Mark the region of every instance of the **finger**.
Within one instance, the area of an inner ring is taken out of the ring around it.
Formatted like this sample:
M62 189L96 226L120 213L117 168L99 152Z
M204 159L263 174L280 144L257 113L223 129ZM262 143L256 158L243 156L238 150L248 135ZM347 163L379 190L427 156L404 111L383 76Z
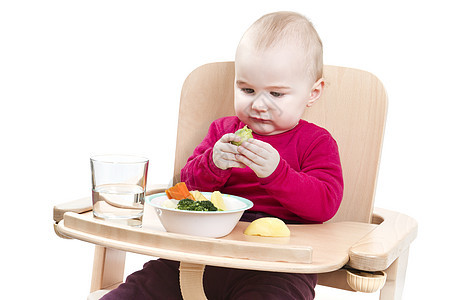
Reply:
M230 167L245 168L246 166L246 165L238 161L228 161L227 166Z
M240 153L246 156L252 160L256 163L261 164L263 164L265 160L269 159L271 155L274 151L275 149L269 145L263 142L255 140L248 142L244 142L238 149L239 153ZM256 143L253 141L257 141Z
M240 141L240 137L237 135L233 133L230 133L223 135L220 140L223 143L228 143L234 141L234 142L238 142Z
M253 161L247 157L243 155L236 155L236 157L237 161L247 166L253 170L260 167L260 166Z
M261 165L264 163L264 158L263 158L259 155L253 151L252 151L245 147L241 146L242 147L238 147L238 152L239 150L240 155L236 155L236 159L237 157L238 161L241 156L254 163L254 164Z
M226 153L230 153L237 154L238 152L237 148L239 147L230 143L220 143L217 148L221 151Z
M235 153L231 153L219 151L218 151L214 153L213 153L216 159L226 161L236 161L236 155Z
M259 140L252 138L242 144L243 145L247 143L248 143L247 146L249 146L251 145L256 146L251 148L256 149L255 147L261 148L269 152L274 148L269 144L260 140Z
M220 165L221 166L225 169L232 167L237 167L242 168L246 166L241 162L237 160L235 155L234 154L232 155L223 155L215 160L216 165Z

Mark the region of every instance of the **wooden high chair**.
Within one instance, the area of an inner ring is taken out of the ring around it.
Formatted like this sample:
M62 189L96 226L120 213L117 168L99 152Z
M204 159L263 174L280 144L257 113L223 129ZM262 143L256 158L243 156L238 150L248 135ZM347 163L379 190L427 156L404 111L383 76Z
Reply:
M96 244L90 299L95 299L94 294L104 294L100 290L112 289L122 282L126 251L138 253L180 261L180 282L184 299L206 299L202 285L203 269L205 265L225 266L235 268L302 273L319 273L319 284L347 290L366 290L360 285L349 285L347 278L349 269L365 271L360 279L368 279L371 285L375 272L380 271L386 282L380 293L380 299L400 299L405 278L409 247L417 234L417 221L403 214L373 207L376 182L380 158L387 108L387 97L381 82L373 75L365 71L333 66L324 66L325 87L323 96L305 112L304 119L328 129L338 143L344 175L344 197L338 213L328 223L315 225L289 225L292 234L290 240L283 245L275 244L266 239L247 240L242 233L248 223L240 222L230 235L220 239L194 237L164 232L151 207L145 207L144 224L142 228L132 228L108 223L92 217L90 197L54 207L55 230L59 236L75 238ZM234 115L234 62L223 62L204 65L193 71L185 81L181 95L173 183L180 182L180 171L195 148L203 139L211 122L220 117ZM148 194L165 190L149 188Z

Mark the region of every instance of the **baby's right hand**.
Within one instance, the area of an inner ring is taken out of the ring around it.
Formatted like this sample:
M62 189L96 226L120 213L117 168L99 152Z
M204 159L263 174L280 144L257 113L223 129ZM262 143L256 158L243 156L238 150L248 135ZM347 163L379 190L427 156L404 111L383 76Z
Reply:
M233 141L236 142L240 142L240 137L233 133L229 133L222 136L215 144L213 148L213 161L215 165L219 168L223 170L233 167L237 167L242 168L246 167L244 164L236 160L236 154L240 154L237 150L237 146L229 143Z

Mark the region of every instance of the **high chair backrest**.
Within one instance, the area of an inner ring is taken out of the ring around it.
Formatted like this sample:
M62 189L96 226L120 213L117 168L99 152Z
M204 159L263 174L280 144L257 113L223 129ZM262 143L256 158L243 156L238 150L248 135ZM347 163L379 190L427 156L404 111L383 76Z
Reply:
M387 97L382 83L373 75L365 71L335 66L324 66L325 89L322 96L312 107L307 109L302 118L328 130L338 143L344 178L344 196L339 211L331 221L345 221L371 222L376 183L384 131L387 108ZM186 79L182 89L179 113L173 183L180 182L180 171L195 148L204 138L212 121L221 117L234 115L234 87L235 71L233 62L222 62L203 65L192 72Z

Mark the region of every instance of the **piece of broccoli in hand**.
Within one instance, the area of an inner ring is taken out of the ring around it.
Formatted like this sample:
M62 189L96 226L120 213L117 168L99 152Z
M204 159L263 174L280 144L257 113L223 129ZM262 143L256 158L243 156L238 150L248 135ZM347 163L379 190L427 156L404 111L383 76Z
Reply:
M244 142L251 138L253 138L252 131L252 130L245 125L243 128L236 131L235 134L239 136L242 139L238 142L236 142L232 141L231 143L237 146L239 146Z

